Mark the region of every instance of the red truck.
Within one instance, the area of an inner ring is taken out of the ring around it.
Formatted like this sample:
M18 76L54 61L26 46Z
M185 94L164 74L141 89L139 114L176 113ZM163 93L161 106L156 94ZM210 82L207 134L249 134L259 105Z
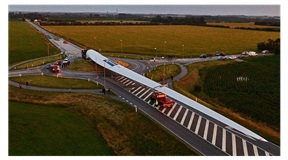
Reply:
M171 107L173 106L175 102L168 98L167 98L166 94L162 93L158 91L157 91L153 93L150 98L152 102L155 102L155 106L158 105L165 107L163 108Z

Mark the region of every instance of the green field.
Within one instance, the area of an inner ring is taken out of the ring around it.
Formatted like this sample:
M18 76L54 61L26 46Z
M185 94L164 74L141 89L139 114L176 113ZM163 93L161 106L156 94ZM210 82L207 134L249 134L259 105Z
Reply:
M49 88L64 88L69 89L67 88L76 89L99 89L104 88L100 84L98 85L95 83L91 81L85 80L76 79L68 78L59 78L51 76L25 76L21 77L15 77L9 78L13 81L23 84L27 81L30 86L44 87Z
M108 147L105 141L101 136L98 130L93 127L94 126L76 112L69 108L55 105L52 106L39 104L23 103L19 102L9 101L9 156L40 155L44 156L49 155L53 156L90 155L114 155L113 150Z
M245 115L256 121L264 122L269 126L274 128L275 130L280 131L280 56L261 56L263 57L252 58L245 62L212 67L200 70L200 76L203 77L204 83L204 91L211 97L217 99L218 103L234 110L235 111Z
M9 32L8 30L9 35L8 40L9 38L9 64L14 64L14 63L35 58L46 56L48 55L47 46L48 41L43 35L38 33L35 29L25 22L19 21L9 21ZM53 45L49 43L49 49L50 55L58 53L60 53L60 51L53 46Z
M235 54L240 53L245 50L257 50L257 43L265 41L268 39L275 39L280 37L280 32L272 32L252 31L209 27L189 26L165 26L161 25L159 26L45 26L44 28L52 32L65 37L89 48L93 48L98 50L101 49L101 52L114 52L118 53L120 52L156 56L172 55L181 57L184 56L188 57L197 56L202 53L208 53L213 54L217 51L223 51L228 54Z
M126 103L103 96L80 93L60 93L37 91L22 89L9 86L9 155L104 155L111 155L114 153L120 155L198 155L194 152L170 133L145 115L140 110L136 113L133 107L127 105ZM103 144L102 138L105 142Z

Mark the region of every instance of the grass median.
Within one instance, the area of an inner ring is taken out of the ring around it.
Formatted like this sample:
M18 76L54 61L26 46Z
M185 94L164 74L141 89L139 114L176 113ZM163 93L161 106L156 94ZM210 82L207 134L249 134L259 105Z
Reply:
M50 88L73 89L102 89L103 87L102 85L98 84L98 85L95 83L91 81L78 79L66 78L59 78L51 76L25 76L21 77L14 77L10 78L10 80L23 84L27 83L25 82L27 81L30 86L34 86L41 87Z
M170 64L168 65L162 65L155 68L150 72L148 72L145 76L155 81L159 82L161 81L161 77L162 75L164 80L171 78L171 75L175 77L176 76L181 73L181 69L178 65L174 64Z

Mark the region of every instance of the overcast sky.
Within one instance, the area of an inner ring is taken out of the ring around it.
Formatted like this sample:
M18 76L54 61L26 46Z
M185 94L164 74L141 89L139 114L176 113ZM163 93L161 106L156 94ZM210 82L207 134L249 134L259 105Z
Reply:
M9 11L17 11L40 12L98 12L107 13L105 12L114 13L116 12L121 13L133 13L156 14L179 14L202 15L238 15L261 16L280 16L280 5L9 5Z

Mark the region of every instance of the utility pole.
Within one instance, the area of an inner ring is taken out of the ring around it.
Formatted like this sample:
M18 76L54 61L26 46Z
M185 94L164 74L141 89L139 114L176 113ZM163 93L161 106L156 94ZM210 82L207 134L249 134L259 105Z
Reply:
M120 39L121 45L121 54L122 52L122 39Z
M96 37L94 37L94 47L96 50Z

